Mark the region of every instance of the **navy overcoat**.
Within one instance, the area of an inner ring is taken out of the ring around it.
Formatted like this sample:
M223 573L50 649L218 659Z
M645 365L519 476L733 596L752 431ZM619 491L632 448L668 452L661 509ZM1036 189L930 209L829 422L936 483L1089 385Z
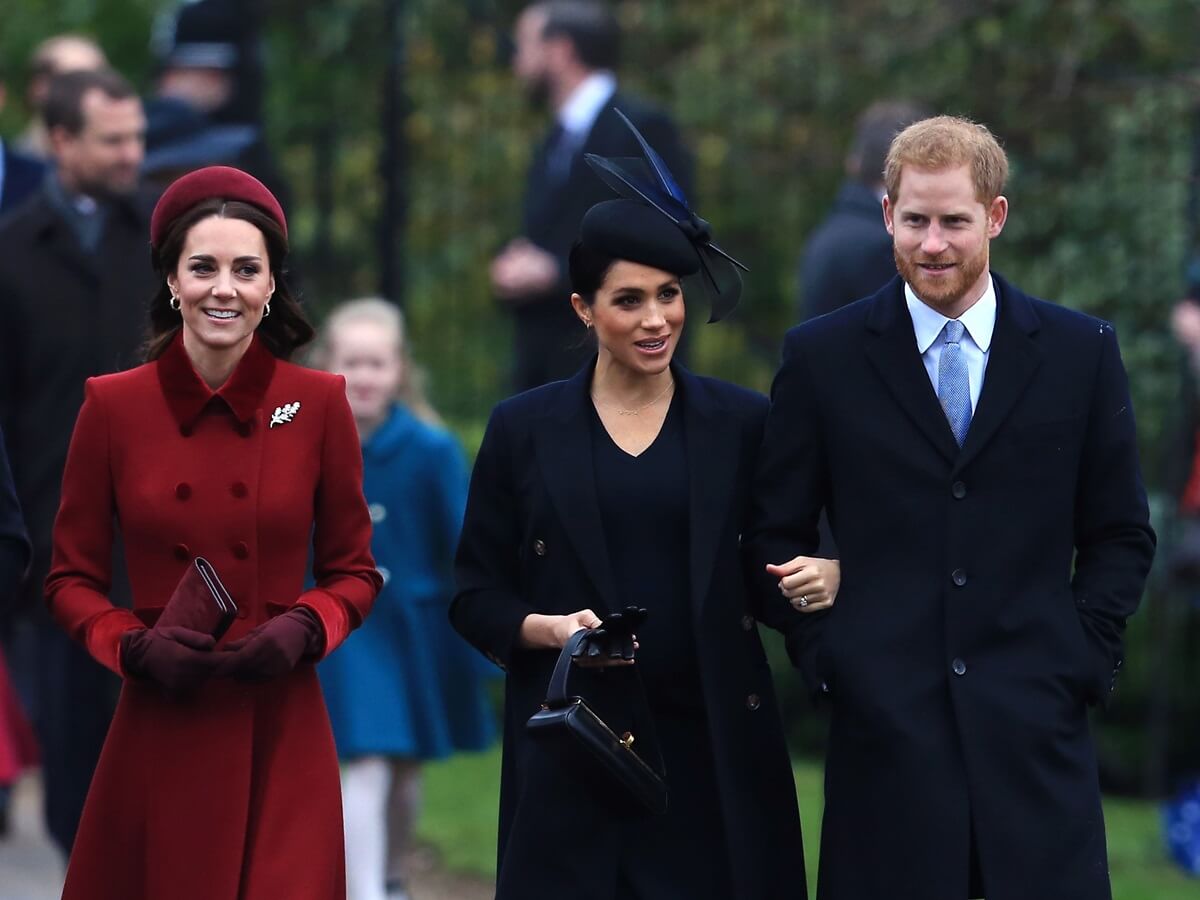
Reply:
M830 700L831 718L818 896L822 900L965 900L973 828L987 900L1106 900L1110 895L1097 767L1086 707L1107 698L1122 660L1122 631L1140 598L1155 547L1137 457L1134 419L1116 336L1106 322L1030 297L997 277L998 311L982 393L963 448L957 446L919 354L899 277L877 294L789 331L772 398L746 550L752 578L767 560L783 560L816 547L818 515L826 506L842 563L842 587L833 610L803 618L787 643L810 688ZM761 579L760 592L777 593L773 581Z
M520 649L516 638L528 613L567 614L589 607L599 614L622 608L608 560L592 465L588 392L593 362L569 380L535 389L500 403L493 412L475 464L456 565L457 593L450 612L453 623L470 642L507 670L499 851L500 895L524 900L615 897L614 833L604 808L548 790L544 771L534 767L524 724L543 701L558 651ZM757 629L758 609L748 598L740 565L739 540L767 408L760 394L673 368L683 403L690 487L689 570L693 600L691 626L699 650L697 695L703 697L736 896L729 900L802 900L807 895L795 790L767 662ZM694 845L681 833L678 858L663 863L670 868L686 864Z

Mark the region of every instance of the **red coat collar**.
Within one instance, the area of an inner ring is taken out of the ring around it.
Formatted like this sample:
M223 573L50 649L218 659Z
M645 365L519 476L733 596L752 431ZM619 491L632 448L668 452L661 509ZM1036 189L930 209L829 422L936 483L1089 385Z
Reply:
M156 363L158 378L168 405L182 428L190 428L208 405L216 399L224 403L238 421L247 423L252 421L273 375L276 363L275 357L256 335L230 377L216 392L212 391L195 370L187 354L180 333L168 346Z

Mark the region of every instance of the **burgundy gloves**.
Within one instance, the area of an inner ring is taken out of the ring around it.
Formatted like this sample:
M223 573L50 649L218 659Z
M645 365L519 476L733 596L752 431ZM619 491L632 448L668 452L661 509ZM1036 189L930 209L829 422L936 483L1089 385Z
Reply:
M181 626L172 626L159 630L142 628L129 631L122 635L120 641L120 661L126 674L152 682L160 686L169 696L180 697L188 695L216 671L220 657L211 652L215 642L212 636Z
M173 626L160 629L136 629L124 634L120 642L121 664L127 675L152 682L162 687L169 696L179 698L190 694L211 676L218 675L249 682L265 681L287 674L304 658L319 656L324 642L324 631L317 616L305 607L296 607L263 623L241 638L227 644L218 651L213 650L215 642L212 636L181 626Z
M241 638L228 643L213 655L221 659L219 674L243 681L266 681L287 674L306 656L314 657L320 654L324 641L324 630L317 616L306 607L296 607L263 623Z

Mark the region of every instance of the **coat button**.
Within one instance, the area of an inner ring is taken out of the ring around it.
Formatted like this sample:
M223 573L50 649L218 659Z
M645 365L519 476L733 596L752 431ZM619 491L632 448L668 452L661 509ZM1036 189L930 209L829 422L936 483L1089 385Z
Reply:
M967 670L967 667L964 661L959 658L955 658L952 662L952 671L958 676L964 676Z
M749 615L744 615L740 623L744 631L752 631L755 625L755 621L753 617Z
M820 684L820 692L827 694L831 693L831 689L828 683L823 680Z
M231 486L231 492L234 497L239 499L247 497L248 489L245 483L241 481L236 481Z
M547 551L547 547L545 543L542 539L536 539L533 543L533 550L536 555L540 557L544 557Z
M186 425L181 425L179 430L181 435L186 438L191 436L193 432L192 426Z
M231 551L235 557L240 560L244 560L248 558L249 554L249 550L247 545L244 541L239 541L232 545Z
M178 499L182 501L186 501L190 498L192 491L190 485L185 482L180 482L175 489L175 494Z
M188 562L191 558L190 550L186 544L179 543L173 546L173 553L176 559L182 562Z
M253 428L251 422L238 422L236 426L236 430L239 435L243 437L248 437L251 435Z
M954 584L959 587L965 586L967 582L967 576L965 570L961 568L953 570L951 577Z
M759 695L755 693L750 693L746 699L746 706L749 710L754 711L759 709L761 705L761 699Z
M965 498L967 494L967 488L964 482L961 481L957 481L953 483L951 490L953 498L961 500Z

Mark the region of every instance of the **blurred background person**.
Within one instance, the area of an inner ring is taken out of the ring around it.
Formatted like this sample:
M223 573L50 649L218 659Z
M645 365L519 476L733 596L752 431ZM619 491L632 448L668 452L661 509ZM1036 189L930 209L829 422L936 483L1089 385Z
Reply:
M345 377L347 393L363 445L365 491L373 524L372 549L385 583L370 618L339 651L318 668L342 766L349 900L406 899L404 861L420 806L421 762L446 757L458 750L483 750L495 739L494 715L483 688L482 661L452 629L446 614L453 591L452 563L465 505L468 469L456 439L444 428L426 398L406 340L403 315L397 306L380 299L361 299L336 306L324 324L313 359L319 366Z
M9 143L0 138L0 215L12 209L28 196L36 191L44 175L44 166L41 161L17 150ZM4 109L7 98L7 86L0 71L0 113Z
M492 262L490 272L494 294L514 315L514 389L520 391L573 375L592 352L580 339L578 324L568 302L571 292L566 260L584 214L593 205L611 196L609 191L584 163L585 152L614 157L639 157L640 149L614 111L620 108L659 153L690 197L692 165L669 118L660 110L619 90L615 72L619 55L620 32L614 14L606 4L589 0L555 0L528 5L515 22L513 72L533 104L553 114L553 124L535 150L527 176L520 236L508 243Z
M928 113L922 106L903 101L881 101L870 106L859 116L852 145L845 159L845 178L830 212L809 238L800 263L799 319L804 320L828 313L858 299L871 295L896 275L891 238L884 225L881 202L886 192L883 179L884 162L893 137L911 123L927 117Z
M30 62L30 71L25 97L31 118L25 130L14 143L21 152L38 159L50 159L53 155L49 132L43 116L43 108L49 93L50 83L56 76L70 72L95 70L108 67L109 63L103 50L93 39L77 34L60 34L45 39L34 49Z
M8 833L10 788L22 771L37 762L36 745L33 733L17 694L9 679L4 654L0 650L0 839ZM0 434L0 621L4 620L11 609L30 558L30 546L3 442L4 435Z
M203 166L219 164L237 166L258 178L278 197L286 212L290 209L290 197L265 140L262 106L263 76L259 46L261 42L260 23L255 4L230 0L192 0L164 10L157 20L151 44L157 63L154 92L146 101L147 143L143 174L149 181L164 186L180 175Z
M28 698L42 748L46 814L49 831L62 851L69 853L86 793L115 704L117 681L55 627L43 609L42 586L49 567L51 530L58 505L67 449L88 377L125 368L136 362L143 333L145 308L155 285L146 245L151 198L138 189L145 123L140 99L128 81L113 70L88 70L60 75L51 81L43 108L52 149L53 171L40 190L0 225L0 314L7 326L0 330L0 420L33 545L33 562L19 602L25 613L15 627L11 663ZM124 576L119 574L113 593L118 603L126 598Z

